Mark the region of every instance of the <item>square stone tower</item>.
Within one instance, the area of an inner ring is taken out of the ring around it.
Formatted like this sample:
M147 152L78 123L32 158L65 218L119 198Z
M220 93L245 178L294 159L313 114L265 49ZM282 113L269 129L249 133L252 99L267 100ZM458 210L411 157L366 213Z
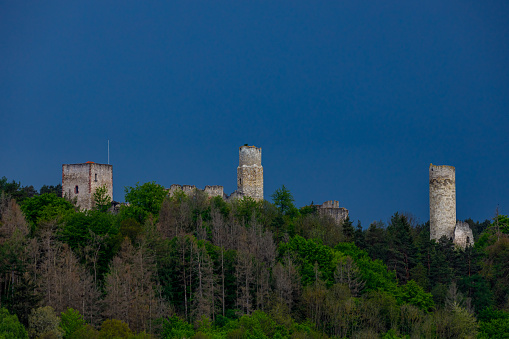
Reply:
M106 164L100 164L92 162L85 162L87 163L75 164L62 164L62 196L71 199L77 198L77 205L84 209L91 210L94 206L94 199L93 195L98 187L104 186L106 187L108 196L113 200L112 169L112 165Z
M244 196L249 196L258 201L263 200L263 168L261 164L261 155L262 149L254 146L248 146L247 145L239 147L239 165L237 171L237 192Z

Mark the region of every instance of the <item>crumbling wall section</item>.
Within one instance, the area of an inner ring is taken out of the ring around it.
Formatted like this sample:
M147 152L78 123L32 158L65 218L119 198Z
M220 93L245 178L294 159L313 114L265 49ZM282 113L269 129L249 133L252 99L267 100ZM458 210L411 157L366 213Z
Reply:
M474 244L474 239L472 230L469 225L468 223L462 221L458 221L455 228L453 241L455 245L456 245L464 249L468 246L473 246Z
M206 193L210 197L220 196L224 198L224 190L223 186L217 185L207 185L203 190L199 189L194 185L184 185L172 184L169 189L167 189L169 195L172 196L177 192L180 191L184 192L187 195L191 195L195 191L202 191Z
M223 186L217 185L206 185L204 191L208 196L213 197L219 196L222 197L224 196L224 190Z
M321 205L315 205L319 214L323 215L327 215L332 217L338 225L342 224L345 219L349 217L349 213L348 209L339 206L339 201L331 200L325 202Z

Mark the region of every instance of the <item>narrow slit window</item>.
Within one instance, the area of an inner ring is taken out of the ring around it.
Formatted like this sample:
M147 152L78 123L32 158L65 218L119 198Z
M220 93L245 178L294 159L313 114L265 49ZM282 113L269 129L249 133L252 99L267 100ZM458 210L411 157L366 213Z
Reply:
M77 184L75 187L75 194L78 194L79 193L79 189Z
M97 172L95 175L95 182L97 182Z
M470 241L470 240L468 236L467 235L466 241L467 245Z

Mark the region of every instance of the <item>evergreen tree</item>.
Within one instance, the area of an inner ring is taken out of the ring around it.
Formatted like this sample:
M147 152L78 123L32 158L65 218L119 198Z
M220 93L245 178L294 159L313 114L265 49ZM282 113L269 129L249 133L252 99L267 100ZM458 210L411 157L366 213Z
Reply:
M354 231L353 223L348 216L343 222L342 225L342 231L346 241L348 242L354 240Z
M406 283L410 278L410 270L415 266L416 260L416 249L413 242L413 238L411 232L411 228L406 216L395 213L387 229L387 233L389 238L389 245L387 263L388 267L396 272L397 277L401 283Z
M366 249L366 246L365 233L362 228L360 220L359 220L356 227L354 234L354 241L355 245L361 249Z

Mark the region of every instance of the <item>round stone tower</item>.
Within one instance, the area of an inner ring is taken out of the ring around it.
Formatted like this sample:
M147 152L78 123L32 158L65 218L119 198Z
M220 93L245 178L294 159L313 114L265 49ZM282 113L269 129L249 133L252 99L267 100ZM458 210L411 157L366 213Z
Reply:
M455 168L451 166L437 166L430 163L429 172L429 183L430 205L430 238L436 240L440 239L443 235L452 240L454 239L456 222L456 199L455 176Z
M237 171L237 191L244 196L249 196L258 201L263 199L263 168L261 164L261 148L253 146L241 146L239 149L239 165Z

